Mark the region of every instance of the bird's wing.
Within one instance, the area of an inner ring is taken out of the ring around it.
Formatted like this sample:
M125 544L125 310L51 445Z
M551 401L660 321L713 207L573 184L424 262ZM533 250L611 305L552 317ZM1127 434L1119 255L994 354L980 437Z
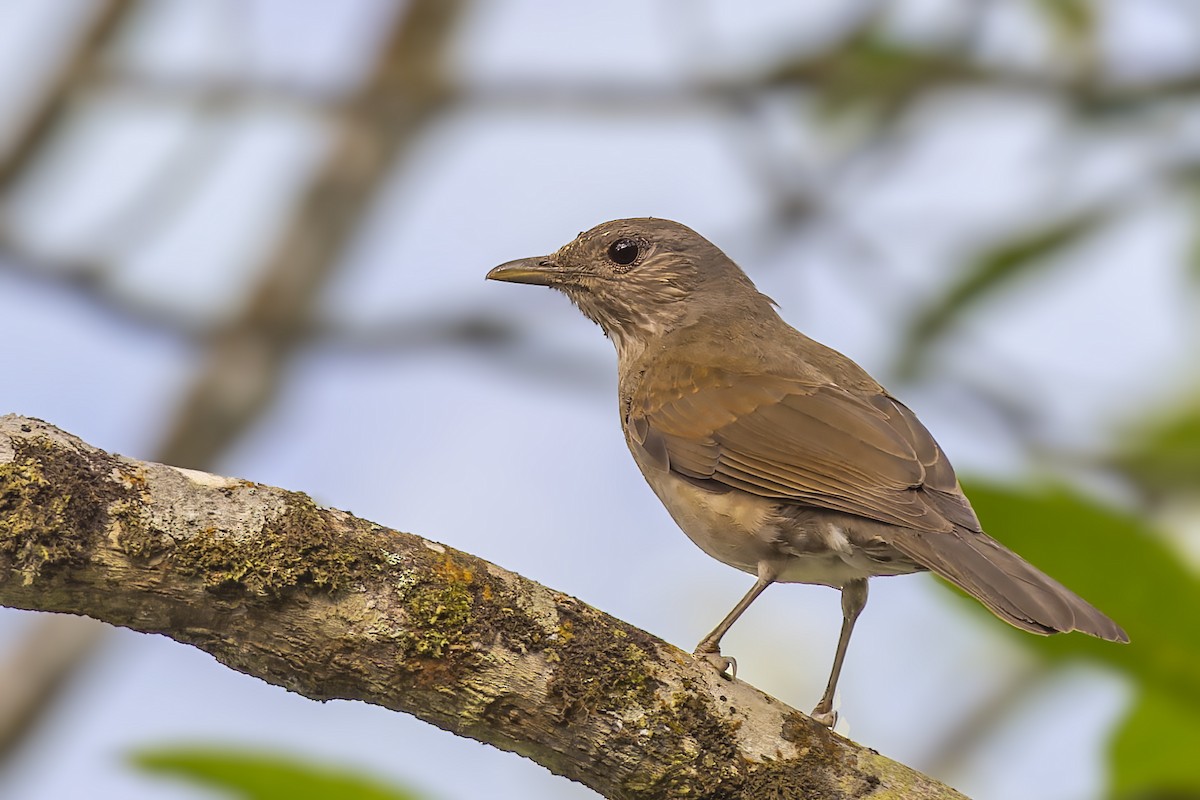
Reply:
M684 366L647 377L631 399L626 422L632 446L638 448L645 461L713 488L734 488L757 495L853 514L877 521L928 531L949 531L956 525L979 531L979 523L961 491L948 460L927 430L906 407L881 391L847 390L831 383L812 383L774 375L747 375L694 366Z

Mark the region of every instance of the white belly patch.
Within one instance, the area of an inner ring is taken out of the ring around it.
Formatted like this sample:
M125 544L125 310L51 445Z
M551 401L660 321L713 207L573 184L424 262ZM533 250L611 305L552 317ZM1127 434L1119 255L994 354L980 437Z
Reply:
M778 570L777 581L817 584L840 587L848 581L873 575L909 572L913 569L897 564L890 568L874 561L853 544L846 530L829 521L813 531L795 527L779 516L776 502L739 491L709 492L673 474L651 468L646 478L677 524L696 545L713 558L747 573L758 575L760 562L769 562ZM796 543L799 538L804 546L789 546L788 542ZM788 530L780 531L780 524L788 525Z

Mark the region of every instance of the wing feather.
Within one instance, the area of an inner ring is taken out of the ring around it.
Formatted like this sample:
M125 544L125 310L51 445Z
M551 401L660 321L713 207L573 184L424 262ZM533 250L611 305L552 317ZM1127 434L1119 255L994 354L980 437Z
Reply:
M628 423L632 441L649 461L694 481L705 481L767 497L846 512L882 522L931 531L948 531L956 524L977 530L978 523L959 489L950 464L930 434L908 409L884 393L852 392L832 384L814 384L772 375L737 375L714 369L683 369L664 377L671 391L650 385L631 401Z

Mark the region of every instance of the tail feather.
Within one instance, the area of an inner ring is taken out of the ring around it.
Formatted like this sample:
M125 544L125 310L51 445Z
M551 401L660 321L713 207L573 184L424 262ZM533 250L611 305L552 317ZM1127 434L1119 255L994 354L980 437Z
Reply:
M1043 635L1076 630L1109 641L1128 642L1129 638L1121 627L1080 597L985 534L956 527L952 533L906 530L890 538L891 545L975 597L1000 618L1021 629Z

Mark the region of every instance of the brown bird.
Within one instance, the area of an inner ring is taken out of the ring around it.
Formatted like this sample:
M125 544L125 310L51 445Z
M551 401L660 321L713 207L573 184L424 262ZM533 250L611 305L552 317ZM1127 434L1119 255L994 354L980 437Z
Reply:
M489 271L488 279L548 286L564 292L613 341L618 355L620 416L627 443L647 482L688 537L711 557L758 577L753 587L693 652L723 672L737 665L719 652L720 639L749 605L773 582L822 584L840 589L844 619L828 684L812 716L832 727L834 693L854 623L867 601L867 578L931 570L961 588L1011 625L1041 635L1077 630L1110 641L1128 642L1127 634L1103 613L984 533L943 451L915 415L850 359L794 330L777 315L775 306L721 250L691 229L672 221L649 218L608 221L579 236L552 255L511 261Z

